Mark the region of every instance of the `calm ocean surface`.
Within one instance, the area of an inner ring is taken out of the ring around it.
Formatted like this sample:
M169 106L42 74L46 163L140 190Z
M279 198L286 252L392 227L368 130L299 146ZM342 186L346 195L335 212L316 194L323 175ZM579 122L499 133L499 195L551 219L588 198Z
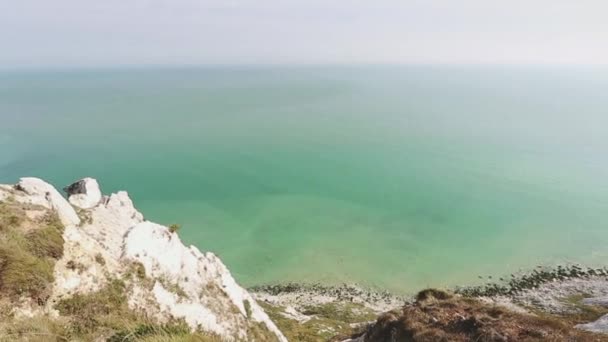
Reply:
M351 282L410 292L425 286L450 286L476 283L478 274L500 276L524 268L560 262L580 262L605 265L608 258L608 71L588 69L445 67L275 68L223 68L0 73L0 183L15 183L20 176L39 176L60 187L84 176L97 177L106 193L126 188L146 218L166 224L182 223L181 236L186 242L217 253L244 285L290 281Z

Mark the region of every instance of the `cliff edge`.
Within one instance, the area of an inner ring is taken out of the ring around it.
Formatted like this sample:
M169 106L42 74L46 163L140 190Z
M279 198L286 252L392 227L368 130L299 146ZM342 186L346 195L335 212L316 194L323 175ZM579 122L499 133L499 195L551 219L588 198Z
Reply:
M222 261L212 253L185 246L173 229L145 220L125 191L103 196L96 179L85 178L65 188L67 199L48 183L36 178L22 178L17 185L0 185L0 291L0 306L4 323L10 319L47 320L46 331L33 333L32 336L53 336L58 340L73 340L63 335L82 336L86 340L131 340L159 330L168 336L185 330L205 336L206 340L253 341L288 341L248 292L238 285ZM18 336L19 329L3 326L0 330L0 339ZM64 325L70 326L68 331L52 332ZM48 320L62 322L56 326Z

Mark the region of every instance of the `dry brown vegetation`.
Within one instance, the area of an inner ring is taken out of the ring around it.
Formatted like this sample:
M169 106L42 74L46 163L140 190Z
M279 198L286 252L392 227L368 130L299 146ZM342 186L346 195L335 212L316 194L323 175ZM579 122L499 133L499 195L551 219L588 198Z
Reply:
M359 304L338 302L321 304L308 306L303 313L310 316L312 318L305 322L299 322L284 315L285 308L280 306L274 305L264 302L259 302L269 316L286 337L289 341L310 342L341 341L359 330L356 325L374 320L377 315L370 310Z
M496 306L483 303L476 299L453 296L446 292L438 290L426 290L418 294L415 303L407 305L400 310L386 313L379 317L376 323L367 329L365 342L374 342L413 341L411 342L470 341L486 342L519 341L608 341L608 337L574 329L577 318L552 316L545 314L539 314L535 315L518 313Z
M63 256L63 227L55 214L47 211L43 208L19 203L12 200L0 201L0 297L15 299L22 296L30 297L41 304L45 303L50 293L50 287L53 281L53 268L56 260Z
M212 334L202 333L193 333L185 322L179 320L160 324L155 320L129 309L126 296L126 284L120 280L113 280L100 290L89 294L77 294L71 297L60 300L55 306L61 315L59 318L38 317L33 320L27 319L21 320L5 317L0 328L0 341L89 341L98 340L112 342L152 341L221 342L220 338Z

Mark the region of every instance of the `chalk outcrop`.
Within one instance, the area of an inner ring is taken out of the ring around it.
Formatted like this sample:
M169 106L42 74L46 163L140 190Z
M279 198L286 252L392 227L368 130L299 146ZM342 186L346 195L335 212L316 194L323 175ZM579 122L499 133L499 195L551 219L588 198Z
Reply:
M584 324L580 324L576 326L577 328L588 331L596 333L600 333L604 334L608 333L608 315L604 315L597 320L596 321Z
M64 191L68 194L70 203L74 206L84 209L89 209L98 205L103 197L98 182L92 178L84 178L64 188Z
M69 196L67 200L51 185L37 178L23 178L16 186L0 186L0 200L9 196L18 202L40 206L55 211L65 227L63 232L64 246L63 255L54 265L54 281L51 294L45 308L45 314L59 315L54 306L58 301L79 294L85 294L97 291L114 279L122 279L127 285L129 307L159 321L184 320L192 330L200 330L218 335L227 340L268 341L288 341L247 291L238 285L222 261L211 252L202 252L194 246L186 247L176 233L161 225L146 221L125 191L103 197L96 179L85 178L65 188Z
M17 190L14 194L16 200L23 203L43 206L43 207L54 210L59 217L62 223L66 226L80 225L80 220L74 209L54 187L40 179L39 178L22 178L17 185L13 186Z

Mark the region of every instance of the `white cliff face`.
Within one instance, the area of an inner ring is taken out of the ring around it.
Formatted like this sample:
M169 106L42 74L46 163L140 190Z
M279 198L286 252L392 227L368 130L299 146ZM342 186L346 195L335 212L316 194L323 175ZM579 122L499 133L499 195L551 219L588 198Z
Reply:
M169 228L143 220L143 215L137 211L127 193L121 192L106 197L102 196L96 181L90 177L65 188L70 194L69 202L48 183L36 178L24 178L17 184L14 196L17 201L39 205L55 210L65 226L64 235L64 256L55 264L53 292L47 306L48 312L57 315L52 306L58 301L78 293L85 294L99 290L113 278L122 278L127 284L129 306L161 321L172 319L182 319L194 330L198 329L217 334L228 340L255 340L251 333L252 329L263 327L276 341L288 341L246 290L239 286L221 260L211 253L202 253L194 246L186 247L175 233L170 233ZM145 275L132 275L135 266L144 267Z
M78 225L80 220L74 209L56 189L51 185L37 178L22 178L15 188L21 191L16 192L17 198L15 199L20 202L39 205L56 211L61 221L65 226Z
M212 253L201 253L195 246L185 247L180 240L176 233L171 233L168 228L151 222L142 222L130 229L126 236L124 246L124 257L142 264L145 268L146 274L154 279L163 279L155 282L153 292L155 301L160 304L161 313L178 318L184 318L190 326L201 326L203 330L216 332L229 331L231 335L246 339L246 332L238 329L248 319L261 323L270 322L269 318L257 304L250 294L238 285L222 262ZM272 324L266 324L267 328L280 337L280 331ZM178 294L168 292L166 286L179 288ZM216 305L209 303L213 297Z

